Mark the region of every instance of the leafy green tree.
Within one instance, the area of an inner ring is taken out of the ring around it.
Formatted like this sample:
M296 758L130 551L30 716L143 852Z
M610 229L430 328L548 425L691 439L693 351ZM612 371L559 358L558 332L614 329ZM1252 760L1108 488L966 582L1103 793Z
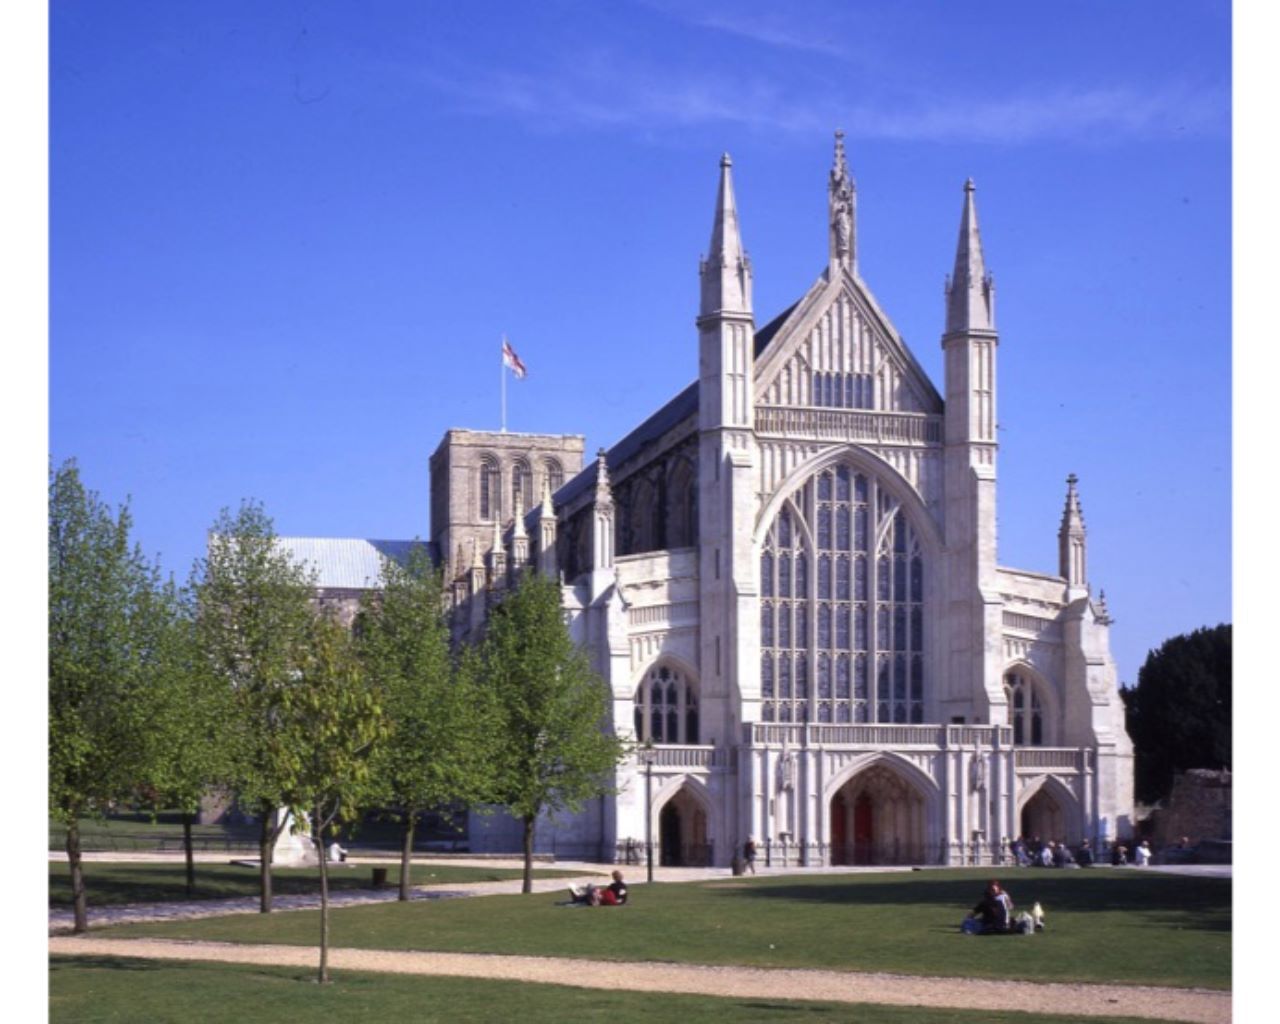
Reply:
M1170 794L1175 774L1194 768L1230 768L1232 757L1232 629L1228 623L1172 637L1150 653L1140 671L1136 687L1122 691L1126 707L1126 724L1136 750L1135 793L1139 800L1152 803Z
M484 793L488 764L482 692L464 676L455 677L440 574L434 569L424 546L414 545L404 565L384 559L381 589L366 596L358 622L358 645L367 673L379 684L391 733L376 751L374 774L380 786L380 802L395 809L401 825L400 900L409 900L415 825L421 812L479 798Z
M291 722L299 743L290 751L296 759L288 801L295 814L305 810L310 816L311 837L318 855L321 890L321 919L319 983L328 983L329 909L328 860L324 834L334 824L355 819L362 800L370 795L370 756L375 745L387 732L377 692L367 681L347 630L326 614L312 619L309 641L300 664L298 676L283 696L280 710Z
M228 690L230 711L225 732L226 750L232 761L229 776L241 805L253 808L260 820L260 912L269 913L272 905L272 861L274 845L289 820L275 811L289 804L296 787L302 737L298 734L296 719L286 711L306 653L315 614L312 607L313 577L277 545L273 522L258 502L243 502L235 515L224 508L212 528L196 585L198 642L203 656Z
M152 710L154 721L148 732L156 746L149 758L144 791L156 808L176 808L182 816L187 892L192 895L195 887L195 866L192 833L202 798L212 789L228 784L233 763L228 748L228 724L232 709L230 691L199 650L193 585L180 589L168 582L159 595L168 611L158 653L160 687Z
M591 670L586 654L572 642L562 614L560 589L555 581L529 570L492 613L481 649L480 669L484 684L491 693L495 725L491 755L495 772L494 801L523 822L524 892L532 892L532 860L535 824L540 813L579 809L586 799L610 791L612 771L625 755L625 745L609 730L609 694L603 681Z
M150 739L158 675L157 668L168 612L157 571L130 542L131 517L126 505L113 514L82 482L76 464L70 460L51 473L48 512L49 812L66 827L66 847L71 875L76 933L87 930L87 905L80 845L79 819L103 813L112 803L130 798L145 773L154 746Z

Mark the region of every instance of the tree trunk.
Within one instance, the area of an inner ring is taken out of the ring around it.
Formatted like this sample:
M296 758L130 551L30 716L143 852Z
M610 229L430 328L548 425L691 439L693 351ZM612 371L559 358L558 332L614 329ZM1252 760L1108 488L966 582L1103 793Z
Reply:
M195 884L195 876L192 827L194 822L194 814L183 812L183 837L186 865L186 892L188 897L194 896Z
M313 840L317 850L319 865L321 904L320 956L319 961L318 982L325 985L329 982L328 963L329 921L328 862L322 832L318 824L322 818L317 807L313 815Z
M79 935L87 931L87 901L84 883L80 843L80 836L77 819L72 818L67 827L66 844L72 888L74 915L74 932Z
M271 819L275 809L264 803L259 807L261 820L260 831L260 913L270 913L272 909L272 877L271 870L274 841L273 829Z
M536 818L532 815L525 815L523 819L523 860L524 858L522 892L527 894L532 892L532 872L534 829Z
M399 901L406 901L410 900L412 854L416 821L416 813L410 809L403 824L399 895Z

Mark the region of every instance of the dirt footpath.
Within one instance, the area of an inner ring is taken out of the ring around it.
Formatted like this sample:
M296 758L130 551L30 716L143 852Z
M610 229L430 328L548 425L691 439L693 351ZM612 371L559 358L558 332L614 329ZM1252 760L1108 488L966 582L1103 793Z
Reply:
M775 998L988 1010L998 987L1000 1009L1038 1013L1070 1014L1080 1016L1128 1016L1203 1024L1231 1024L1231 993L1210 990L1079 984L973 981L961 979L811 970L699 966L515 956L369 950L338 948L329 950L332 969L500 979L591 988L754 998ZM319 952L313 947L56 936L49 939L50 954L123 956L156 959L195 960L315 968Z

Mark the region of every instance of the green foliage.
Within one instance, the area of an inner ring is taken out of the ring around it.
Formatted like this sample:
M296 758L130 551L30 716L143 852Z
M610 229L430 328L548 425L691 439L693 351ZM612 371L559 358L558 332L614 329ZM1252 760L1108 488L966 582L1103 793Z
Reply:
M1140 671L1137 686L1123 691L1127 728L1134 744L1136 758L1135 791L1139 801L1154 802L1168 796L1176 773L1198 768L1231 768L1232 756L1232 637L1229 623L1170 638L1149 654Z
M421 811L478 799L485 791L487 760L484 696L467 673L455 677L440 574L433 567L424 545L414 545L405 564L384 559L381 591L369 594L363 603L357 630L359 652L367 673L381 691L384 710L391 732L375 753L374 775L380 787L379 801L409 817Z
M51 475L48 514L49 615L49 810L51 817L71 827L80 816L101 813L110 802L128 799L144 776L154 750L154 709L173 611L169 592L159 586L159 572L129 542L131 519L126 506L113 513L91 492L85 490L74 462L67 462Z
M369 685L347 629L328 615L317 615L312 619L297 678L281 693L280 716L289 726L277 730L277 737L288 737L288 749L277 752L279 763L286 765L291 782L285 801L296 811L312 814L313 837L318 841L332 822L353 820L370 790L370 757L374 746L387 732L377 690Z
M605 683L591 670L586 654L572 642L562 615L560 587L553 580L533 572L525 572L514 590L494 609L480 653L479 672L491 694L496 726L494 734L495 801L526 822L527 830L542 811L577 810L586 799L610 791L612 771L625 754L623 743L609 731L609 695ZM526 859L531 834L526 832Z
M295 720L285 713L289 693L302 664L314 615L310 602L313 578L277 546L273 524L260 504L245 501L234 516L224 508L213 526L196 586L198 645L210 669L218 676L228 696L230 712L223 735L231 762L228 774L241 801L261 807L282 807L296 788L298 738Z
M215 784L228 782L232 768L225 733L231 710L231 692L201 652L198 643L194 588L179 589L170 581L157 596L167 610L158 656L160 685L154 707L154 726L149 732L157 745L149 758L143 791L152 807L175 809L193 817L198 812L201 799Z

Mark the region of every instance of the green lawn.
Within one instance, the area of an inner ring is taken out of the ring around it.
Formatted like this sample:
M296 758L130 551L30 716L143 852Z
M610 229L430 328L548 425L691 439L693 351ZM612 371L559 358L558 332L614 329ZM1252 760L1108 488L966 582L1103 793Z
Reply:
M355 972L335 972L333 984L319 988L313 983L314 973L295 969L150 961L103 957L67 958L50 958L50 1024L121 1024L125 1022L228 1024L306 1019L334 1020L349 1024L384 1024L389 1021L436 1022L482 1022L518 1020L525 1024L612 1020L672 1021L681 1024L775 1024L779 1022L847 1022L855 1024L1067 1024L1079 1018L987 1011L937 1010L867 1005L599 991L550 985L453 978L422 978ZM1133 1017L1092 1017L1093 1024L1133 1024Z
M1033 936L971 937L958 934L959 919L977 901L989 872L963 869L877 874L793 876L632 887L632 902L623 909L560 907L557 894L499 896L434 903L384 904L337 910L332 916L334 946L503 953L698 963L798 967L1035 980L1102 982L1230 988L1231 881L1124 870L1055 872L1026 870L1005 876L1014 901L1026 908L1039 899L1047 913L1048 931ZM305 912L116 927L104 934L314 945L318 932L317 913Z
M88 861L84 870L91 915L94 907L130 903L254 896L258 893L258 872L256 868L223 864L196 863L197 890L192 898L186 895L184 865L180 863L116 863ZM413 884L451 884L518 879L523 873L518 869L442 864L414 864L411 877ZM280 868L273 870L273 891L278 895L310 894L319 892L318 871L314 868ZM331 892L369 887L371 878L369 865L333 866L330 872ZM66 862L49 863L49 901L51 906L71 906L70 873ZM581 873L535 868L535 877L576 877ZM399 863L387 861L389 884L399 885ZM518 892L518 883L513 885L513 892Z

